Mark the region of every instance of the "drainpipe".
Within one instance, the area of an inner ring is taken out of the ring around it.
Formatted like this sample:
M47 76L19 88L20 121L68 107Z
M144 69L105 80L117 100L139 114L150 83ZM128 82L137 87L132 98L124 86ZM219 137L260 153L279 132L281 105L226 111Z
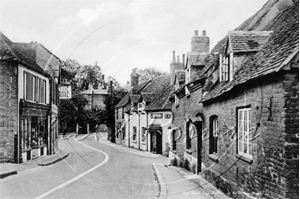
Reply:
M146 138L146 150L147 152L149 148L148 143L148 132L149 132L147 129ZM146 129L148 126L148 114L146 111Z
M129 111L128 118L128 147L130 147L130 113Z

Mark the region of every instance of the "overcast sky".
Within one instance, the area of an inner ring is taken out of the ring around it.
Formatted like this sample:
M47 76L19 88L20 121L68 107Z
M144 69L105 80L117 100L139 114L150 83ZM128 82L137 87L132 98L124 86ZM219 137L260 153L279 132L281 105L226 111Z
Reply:
M14 42L25 42L36 41L42 44L62 60L75 59L81 64L95 64L96 60L103 70L106 76L113 76L123 85L130 79L131 68L139 68L154 67L162 71L169 72L170 63L172 59L172 53L174 49L181 60L182 54L190 51L190 42L195 30L199 30L199 34L205 29L210 39L210 49L230 31L234 29L251 16L265 4L267 0L17 0L0 0L0 30Z

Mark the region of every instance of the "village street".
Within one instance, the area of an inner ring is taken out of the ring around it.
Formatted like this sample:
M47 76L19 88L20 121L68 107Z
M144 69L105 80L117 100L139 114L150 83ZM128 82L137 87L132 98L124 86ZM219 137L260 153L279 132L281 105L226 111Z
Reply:
M168 163L168 159L162 156L127 148L110 143L103 138L96 139L96 135L92 134L88 137L81 140L83 136L79 136L75 139L73 136L59 141L59 148L69 151L70 155L64 160L52 165L43 167L39 166L32 166L32 168L19 172L15 175L0 180L0 198L166 198L205 198L214 198L203 190L203 194L199 188L199 185L187 179L183 179L170 168L165 167ZM166 180L165 175L172 177ZM168 174L168 170L174 172ZM161 181L159 186L158 180Z

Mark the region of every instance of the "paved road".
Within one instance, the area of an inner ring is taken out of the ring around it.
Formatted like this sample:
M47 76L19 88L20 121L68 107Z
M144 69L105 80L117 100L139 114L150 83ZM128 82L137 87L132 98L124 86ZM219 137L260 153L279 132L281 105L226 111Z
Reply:
M69 157L62 161L50 166L44 167L37 167L33 169L25 170L14 176L4 179L0 181L0 198L156 198L160 196L160 188L157 182L152 163L167 164L168 160L164 157L131 149L125 149L104 141L96 141L94 136L90 136L85 139L77 142L73 137L65 140L60 140L59 147L69 151L70 153Z

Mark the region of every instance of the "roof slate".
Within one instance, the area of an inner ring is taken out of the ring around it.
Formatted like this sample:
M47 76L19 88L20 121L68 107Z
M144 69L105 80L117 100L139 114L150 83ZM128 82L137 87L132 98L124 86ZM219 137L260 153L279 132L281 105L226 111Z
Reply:
M190 65L200 65L204 66L206 62L207 53L193 52L188 52L187 55L188 63L189 61Z
M299 4L298 1L295 5L282 12L275 20L271 22L267 29L269 31L273 31L273 32L261 50L250 59L247 59L243 66L238 69L232 81L225 83L219 83L214 89L209 92L203 97L202 101L206 101L221 95L226 92L238 85L246 82L252 79L269 74L275 72L279 71L284 65L286 59L298 53L299 51Z
M235 52L241 52L258 51L268 38L271 32L272 31L232 31L228 33L228 36L232 51Z
M19 61L25 65L29 68L44 75L49 76L36 62L34 58L27 53L26 54L26 50L21 47L18 44L14 43L7 38L1 31L0 34L0 58L1 60L12 61Z

